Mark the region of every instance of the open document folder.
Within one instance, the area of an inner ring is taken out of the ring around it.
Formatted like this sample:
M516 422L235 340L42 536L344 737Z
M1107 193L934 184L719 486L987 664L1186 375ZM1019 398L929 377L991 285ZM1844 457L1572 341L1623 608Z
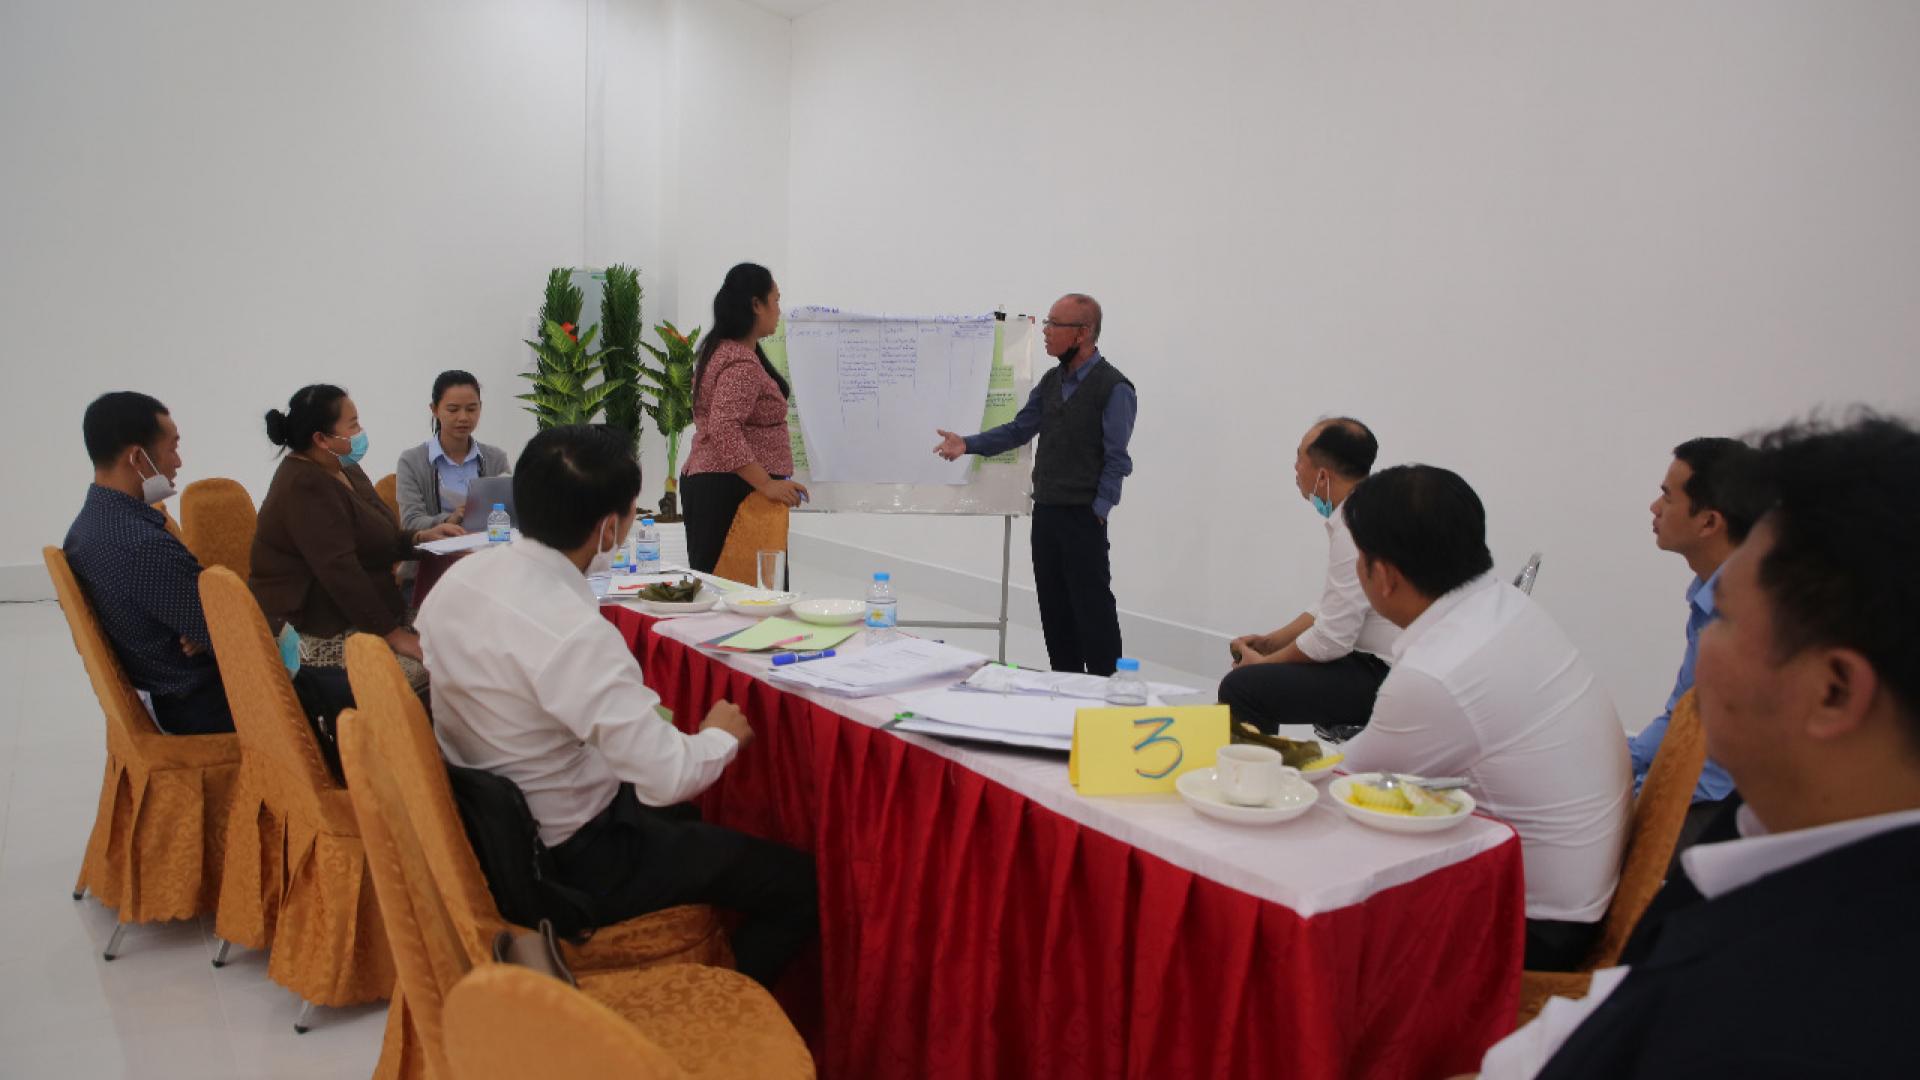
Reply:
M957 677L987 661L984 655L933 641L914 638L901 638L832 658L774 668L768 677L776 683L819 690L847 697L865 697L885 695L941 677Z
M910 692L897 695L896 699L912 714L896 720L893 728L946 737L1070 752L1076 712L1088 702L1074 698L983 694L952 687L941 689Z

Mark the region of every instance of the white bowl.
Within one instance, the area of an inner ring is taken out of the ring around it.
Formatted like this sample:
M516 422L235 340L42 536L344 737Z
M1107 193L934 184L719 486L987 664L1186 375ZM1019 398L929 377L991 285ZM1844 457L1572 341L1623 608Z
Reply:
M1312 808L1320 797L1317 788L1294 775L1284 777L1275 795L1264 805L1244 806L1227 802L1219 793L1214 770L1200 767L1180 775L1176 781L1176 789L1184 801L1199 814L1234 824L1259 825L1279 823L1297 818Z
M822 625L846 625L861 621L866 615L865 601L846 599L816 598L797 601L791 605L791 613L801 620Z
M1461 809L1452 815L1423 817L1390 813L1357 805L1350 801L1351 786L1356 782L1373 782L1379 779L1380 773L1362 773L1336 778L1328 787L1328 792L1336 805L1350 817L1363 824L1384 831L1400 833L1428 833L1442 831L1455 827L1472 816L1476 803L1465 790L1440 793L1452 799Z
M799 594L749 589L722 595L722 602L726 609L738 613L758 617L775 616L787 613Z

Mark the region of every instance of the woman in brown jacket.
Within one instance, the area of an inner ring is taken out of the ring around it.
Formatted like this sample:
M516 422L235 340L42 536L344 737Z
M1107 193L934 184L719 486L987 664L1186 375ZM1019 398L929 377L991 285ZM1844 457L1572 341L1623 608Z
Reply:
M345 637L360 631L385 637L417 692L428 684L418 637L410 627L406 605L392 574L395 563L411 557L416 543L464 533L456 522L414 532L403 529L358 464L368 447L354 403L340 387L318 384L302 388L291 397L286 411L270 410L265 417L268 436L285 454L261 506L252 551L251 588L274 630L290 622L299 634L301 664L319 667L342 667Z

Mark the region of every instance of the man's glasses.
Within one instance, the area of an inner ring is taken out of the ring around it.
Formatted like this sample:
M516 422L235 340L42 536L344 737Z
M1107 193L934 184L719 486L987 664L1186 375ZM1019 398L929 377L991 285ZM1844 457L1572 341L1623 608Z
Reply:
M1049 319L1045 319L1041 324L1043 329L1066 328L1084 328L1089 324L1077 322L1060 322Z

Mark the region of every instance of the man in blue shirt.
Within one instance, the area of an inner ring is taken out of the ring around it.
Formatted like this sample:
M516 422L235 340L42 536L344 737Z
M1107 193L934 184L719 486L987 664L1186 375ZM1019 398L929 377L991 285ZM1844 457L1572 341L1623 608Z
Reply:
M1701 631L1716 618L1715 591L1722 566L1745 538L1765 507L1750 485L1730 483L1728 478L1752 451L1743 442L1728 438L1703 437L1690 440L1673 449L1674 457L1651 508L1656 546L1684 557L1695 576L1687 587L1688 614L1685 652L1665 710L1629 741L1636 787L1643 781L1665 734L1674 708L1693 684L1696 654ZM1688 845L1734 791L1733 781L1722 766L1709 758L1702 768L1680 847Z
M146 394L124 391L105 394L90 404L83 419L83 437L96 474L62 547L132 685L148 693L158 727L170 734L202 734L235 730L214 657L197 587L201 566L188 549L165 528L165 516L152 506L175 493L173 479L181 465L179 431L163 404Z
M1113 594L1106 521L1121 498L1121 483L1132 469L1128 448L1138 404L1133 384L1101 355L1096 345L1103 321L1100 305L1090 296L1073 292L1056 301L1043 325L1045 348L1059 363L1044 375L1012 422L966 438L942 429L935 452L950 462L965 454L993 456L1040 438L1033 474L1034 511L1031 543L1037 595L1050 665L1054 670L1111 675L1123 650Z

